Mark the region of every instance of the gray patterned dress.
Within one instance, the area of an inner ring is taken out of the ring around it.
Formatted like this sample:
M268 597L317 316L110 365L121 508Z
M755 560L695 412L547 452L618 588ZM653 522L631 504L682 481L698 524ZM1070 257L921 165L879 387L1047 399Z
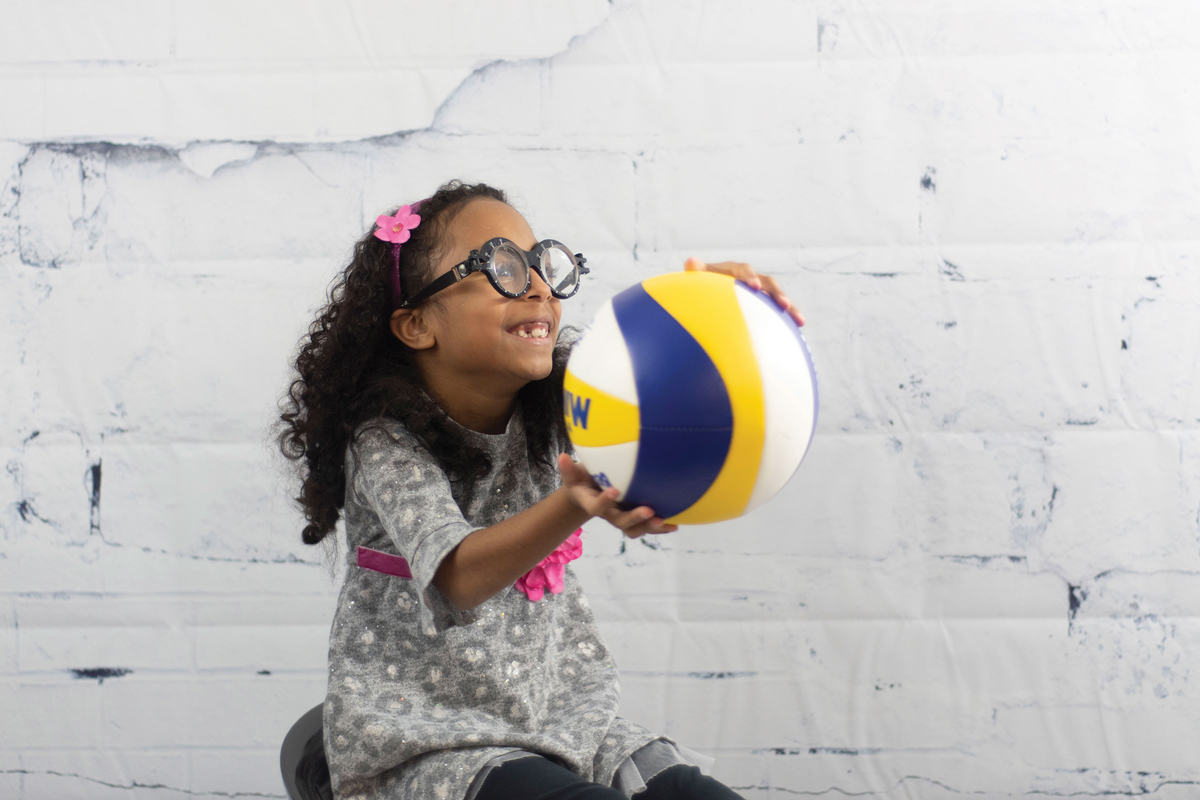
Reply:
M386 421L385 430L367 429L347 454L347 483L344 511L350 562L331 631L324 734L335 797L459 800L477 791L479 770L523 750L551 757L586 779L619 787L636 751L649 752L670 742L616 715L619 699L617 672L569 565L563 591L534 602L513 586L468 612L452 607L431 582L441 560L471 532L499 522L543 499L559 486L559 470L531 465L519 413L514 414L504 435L487 435L460 428L461 435L491 455L493 470L474 482L450 482L433 458L399 422ZM409 559L411 580L357 567L354 552L360 546ZM683 748L676 762L697 763Z

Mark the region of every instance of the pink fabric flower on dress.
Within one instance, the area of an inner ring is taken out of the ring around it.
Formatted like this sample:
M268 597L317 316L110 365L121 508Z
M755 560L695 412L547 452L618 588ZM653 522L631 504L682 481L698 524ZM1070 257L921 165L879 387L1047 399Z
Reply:
M567 563L580 557L582 552L581 529L577 529L547 557L530 571L516 581L515 585L517 589L525 593L531 601L542 600L546 588L553 594L561 593L564 588L564 579L565 567Z
M420 224L421 217L413 212L412 206L404 205L396 212L395 216L380 215L376 221L378 228L373 234L382 240L396 244L401 244L408 241L411 235L410 231Z

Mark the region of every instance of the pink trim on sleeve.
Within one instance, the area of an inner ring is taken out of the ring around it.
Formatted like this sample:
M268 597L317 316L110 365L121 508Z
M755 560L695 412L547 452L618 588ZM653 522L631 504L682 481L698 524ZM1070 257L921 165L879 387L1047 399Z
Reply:
M357 547L357 565L362 568L393 576L409 579L413 577L407 560L401 556L389 554L362 546Z

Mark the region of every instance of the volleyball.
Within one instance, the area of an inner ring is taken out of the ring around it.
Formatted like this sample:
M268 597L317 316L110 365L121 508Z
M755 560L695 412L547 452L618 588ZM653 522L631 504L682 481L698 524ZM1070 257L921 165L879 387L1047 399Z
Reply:
M787 483L805 456L814 433L818 409L817 381L811 357L799 327L769 296L720 273L697 271L659 275L618 293L599 310L571 352L564 380L564 416L577 457L601 488L616 487L623 507L648 505L669 523L703 524L737 517L762 505Z

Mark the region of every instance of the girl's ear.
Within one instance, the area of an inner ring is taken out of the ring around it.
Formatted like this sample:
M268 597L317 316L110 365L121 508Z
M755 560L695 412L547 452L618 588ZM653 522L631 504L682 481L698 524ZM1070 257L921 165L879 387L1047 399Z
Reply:
M398 309L393 312L390 321L390 329L397 339L410 348L416 350L428 349L435 344L435 337L421 308L415 309Z

